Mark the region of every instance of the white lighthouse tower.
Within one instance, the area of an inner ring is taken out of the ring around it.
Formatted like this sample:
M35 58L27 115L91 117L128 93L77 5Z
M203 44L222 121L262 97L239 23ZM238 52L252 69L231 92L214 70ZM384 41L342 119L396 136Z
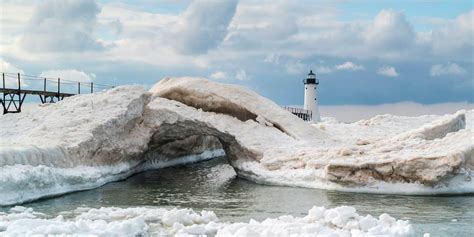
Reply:
M319 84L319 80L317 79L315 74L311 70L306 79L303 80L304 85L305 89L304 98L304 109L312 111L312 116L311 121L316 122L317 122L321 121L319 112L318 103L319 105L318 93L317 88Z

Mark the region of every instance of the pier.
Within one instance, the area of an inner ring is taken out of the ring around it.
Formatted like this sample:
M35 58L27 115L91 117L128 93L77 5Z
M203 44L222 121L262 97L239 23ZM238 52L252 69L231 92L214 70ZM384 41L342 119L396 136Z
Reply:
M92 93L97 89L101 90L111 88L115 87L114 86L84 82L66 80L59 78L55 78L41 77L15 73L2 72L2 86L0 90L1 95L0 102L3 108L3 114L12 113L20 113L24 101L27 95L38 95L40 99L41 103L54 103L63 100L64 98L80 94L82 88L82 93ZM75 91L66 91L64 87L69 87L66 89L72 89ZM30 82L34 85L29 85L29 83L25 83L26 80Z
M305 121L311 121L312 116L312 112L311 110L307 110L299 108L289 107L286 106L282 108L290 112L300 118L304 120Z

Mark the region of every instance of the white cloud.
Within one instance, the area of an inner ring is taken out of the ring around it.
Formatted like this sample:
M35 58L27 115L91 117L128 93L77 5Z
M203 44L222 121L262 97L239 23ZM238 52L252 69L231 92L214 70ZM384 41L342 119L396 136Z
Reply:
M109 3L102 5L98 18L99 23L106 29L108 28L104 26L113 25L112 29L119 35L126 38L145 38L152 39L160 35L169 36L169 31L178 20L180 15L161 14L159 13L153 13L142 11L131 5L127 5L122 3Z
M365 68L363 65L359 65L355 63L348 61L344 62L344 63L332 66L321 65L317 65L315 68L315 72L318 73L327 74L332 73L336 71L354 71L365 70Z
M252 48L263 43L272 45L285 40L298 32L297 19L302 14L310 11L304 9L301 5L288 1L270 1L257 3L253 2L247 2L241 1L238 6L236 14L229 27L229 37L225 40L231 47L241 48L243 47Z
M390 77L395 77L399 76L399 74L394 67L390 66L383 66L377 70L377 74Z
M209 50L217 47L224 38L226 36L228 27L235 13L237 2L233 0L227 1L193 1L182 15L182 16L175 27L176 29L173 36L171 37L172 43L181 53L188 54L200 54L205 53Z
M286 72L290 74L301 74L313 68L309 63L305 63L298 59L279 54L271 53L264 58L264 62L275 65L284 67ZM354 71L365 70L365 66L349 61L343 63L332 66L326 65L322 65L325 63L320 60L320 64L314 66L315 72L325 74L331 73L337 71Z
M443 19L427 32L415 32L411 20L418 17L408 18L401 12L384 9L371 17L366 15L350 20L342 17L345 10L329 1L241 1L237 4L233 1L194 1L181 13L157 13L136 5L108 1L97 5L92 0L74 1L45 0L34 10L33 4L27 4L30 10L18 10L7 8L8 14L3 14L4 4L0 15L2 35L0 39L0 55L6 58L13 58L15 62L29 63L32 68L47 68L53 64L57 68L77 68L100 67L103 63L117 62L116 66L134 63L154 65L169 72L186 68L194 72L208 73L223 70L229 78L235 79L237 67L257 75L255 68L266 68L279 66L289 74L304 73L312 67L318 73L331 73L344 70L348 72L362 70L375 60L383 64L409 60L414 63L436 60L472 62L473 40L473 10L454 19ZM10 42L24 38L22 52L17 52ZM318 63L315 58L330 58L338 63ZM4 38L6 28L15 34ZM394 68L390 75L399 75ZM7 5L22 5L12 1ZM357 65L365 59L366 65ZM38 49L40 53L25 48Z
M243 81L248 80L250 79L245 70L241 69L239 69L234 72L236 73L231 73L223 71L216 71L209 76L211 79L218 80L222 80L233 79Z
M211 60L216 57L223 61L226 56L231 56L235 54L213 54L220 45L227 32L228 25L235 13L236 1L193 1L184 12L177 14L168 14L152 13L139 10L136 6L116 3L108 3L103 5L99 20L102 26L109 25L113 22L120 22L120 34L115 35L113 41L108 43L114 45L107 51L106 58L121 61L125 58L129 61L133 61L167 67L194 67L210 69L211 65L218 65Z
M415 38L415 34L412 27L408 21L403 13L390 10L381 10L377 15L372 22L367 28L363 35L366 41L366 44L372 47L376 50L381 49L388 51L404 49L409 48L413 42Z
M279 2L268 2L257 4L250 2L241 2L229 29L229 34L224 45L234 50L259 52L278 49L280 53L304 56L319 55L342 57L387 58L399 58L411 52L416 34L403 13L390 10L382 10L370 21L363 20L341 21L339 10L330 4L314 2L310 4L301 4L296 1L281 1ZM315 12L315 8L320 9Z
M12 64L0 58L0 62L1 70L0 70L2 73L6 73L5 76L5 87L10 88L17 88L18 86L17 77L15 74L19 73L21 74L25 74L23 70ZM20 79L22 86L28 86L28 83L23 80L21 76ZM4 86L2 85L0 85L0 86Z
M316 66L315 69L316 69L315 72L318 73L326 74L334 72L332 71L334 70L330 67L326 66Z
M449 56L448 60L462 59L472 61L471 53L474 47L473 19L474 11L460 16L453 21L448 21L446 27L438 25L434 26L431 33L416 31L409 20L403 12L391 10L381 10L374 18L369 20L355 19L351 21L340 20L340 13L337 8L326 9L323 3L301 4L297 2L284 1L258 4L246 2L241 2L229 29L229 36L224 43L224 49L244 55L249 54L261 53L265 55L273 54L277 48L279 54L290 55L297 57L309 57L317 55L336 57L352 57L368 59L413 60L430 60L435 56L441 58ZM288 23L278 25L279 19L285 19ZM286 27L285 33L278 33L281 27ZM315 5L324 11L313 11ZM276 59L268 56L266 62Z
M440 64L432 65L431 69L430 70L430 74L433 78L435 76L450 75L461 75L466 74L466 70L460 66L455 63L448 63L444 65Z
M69 0L48 0L39 4L36 8L33 15L25 29L25 33L21 39L21 46L27 50L37 52L60 52L96 50L103 50L103 45L93 37L94 30L97 24L97 15L100 11L99 7L95 1L91 0L83 0L79 1Z
M286 71L290 74L300 74L307 70L308 66L304 64L300 61L294 61L292 62L288 62L285 66Z
M265 64L266 63L273 64L278 64L280 63L280 59L281 55L279 54L272 53L268 54L264 59Z
M426 36L427 40L430 45L433 54L442 58L458 59L472 61L472 53L474 49L474 10L472 10L467 13L459 15L455 20L441 20L436 26L431 33Z
M335 70L348 70L353 71L362 70L366 69L361 65L358 65L352 62L349 62L349 61L342 64L334 66Z
M34 8L31 3L27 2L14 2L12 1L8 2L2 1L0 9L0 29L1 35L0 40L0 44L13 44L16 38L24 32L25 25L27 24L33 12Z
M10 73L17 73L24 74L24 71L16 66L8 62L1 58L0 57L1 72Z
M228 77L226 73L222 71L217 71L213 73L210 76L210 78L216 80L220 80L227 79Z
M43 71L40 75L40 77L56 78L60 78L69 81L88 83L93 82L94 78L95 79L96 75L92 73L88 73L74 69L67 69L63 70L51 70Z
M313 66L308 63L305 63L301 60L282 55L278 54L272 54L265 56L264 62L267 63L279 66L283 66L285 70L288 74L301 74L313 68L316 73L327 74L332 73L336 71L354 71L365 70L365 66L349 61L331 66L329 65L324 65L324 61L319 63L321 64Z
M249 78L249 77L246 72L245 70L241 69L240 69L236 72L235 77L235 79L243 81L246 80L250 79Z

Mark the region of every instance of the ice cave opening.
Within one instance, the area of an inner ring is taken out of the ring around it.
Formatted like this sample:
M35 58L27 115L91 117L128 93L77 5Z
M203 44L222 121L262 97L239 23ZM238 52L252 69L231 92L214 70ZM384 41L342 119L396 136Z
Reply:
M182 159L187 157L191 158L190 162L198 162L204 160L225 156L231 166L234 161L241 160L254 160L259 154L246 148L239 144L235 137L227 133L221 131L202 122L188 120L171 124L162 123L158 130L151 135L147 148L143 154L143 161L152 163L157 161L162 162L172 162L176 159Z

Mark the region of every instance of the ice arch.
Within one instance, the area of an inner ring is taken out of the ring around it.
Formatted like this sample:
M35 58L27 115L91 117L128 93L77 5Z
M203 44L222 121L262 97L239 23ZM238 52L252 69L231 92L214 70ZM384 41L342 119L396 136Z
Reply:
M192 154L198 154L210 150L223 149L226 155L231 163L239 159L252 160L258 159L262 155L241 145L234 136L224 131L220 131L210 124L203 121L188 119L175 113L172 121L167 120L158 124L152 119L156 116L161 116L159 110L149 110L148 115L151 121L149 121L151 127L156 126L156 130L152 134L148 143L148 147L145 152L144 157L145 160L165 159L170 160L175 159ZM150 103L150 108L153 108L154 103ZM159 102L155 101L161 104L162 102L160 98Z
M153 136L151 143L155 144L164 141L182 140L190 135L194 136L200 135L213 137L220 141L231 163L236 165L237 161L260 161L265 157L264 153L271 148L282 153L288 148L284 144L307 140L311 137L314 139L327 137L324 133L304 122L282 109L271 101L241 87L225 85L198 78L176 78L162 80L150 90L153 95L147 106L147 110L144 117L149 119L148 127L156 127L157 132ZM171 117L165 121L157 119Z
M209 150L224 149L232 165L236 168L247 163L258 164L270 156L264 154L269 151L280 153L281 158L286 150L285 145L304 140L310 135L323 134L282 109L277 105L270 101L242 88L212 83L204 79L182 78L172 80L168 79L164 80L150 92L136 86L126 86L95 94L76 96L56 104L45 105L21 114L15 114L2 117L0 133L2 137L9 137L0 145L0 204L10 204L67 192L96 187L151 167L159 167L197 160L209 157L198 157L204 152ZM177 97L178 91L194 94ZM180 159L187 155L195 155L199 158ZM248 174L252 174L253 167L247 167ZM196 104L190 104L194 95ZM231 99L225 97L232 94Z

